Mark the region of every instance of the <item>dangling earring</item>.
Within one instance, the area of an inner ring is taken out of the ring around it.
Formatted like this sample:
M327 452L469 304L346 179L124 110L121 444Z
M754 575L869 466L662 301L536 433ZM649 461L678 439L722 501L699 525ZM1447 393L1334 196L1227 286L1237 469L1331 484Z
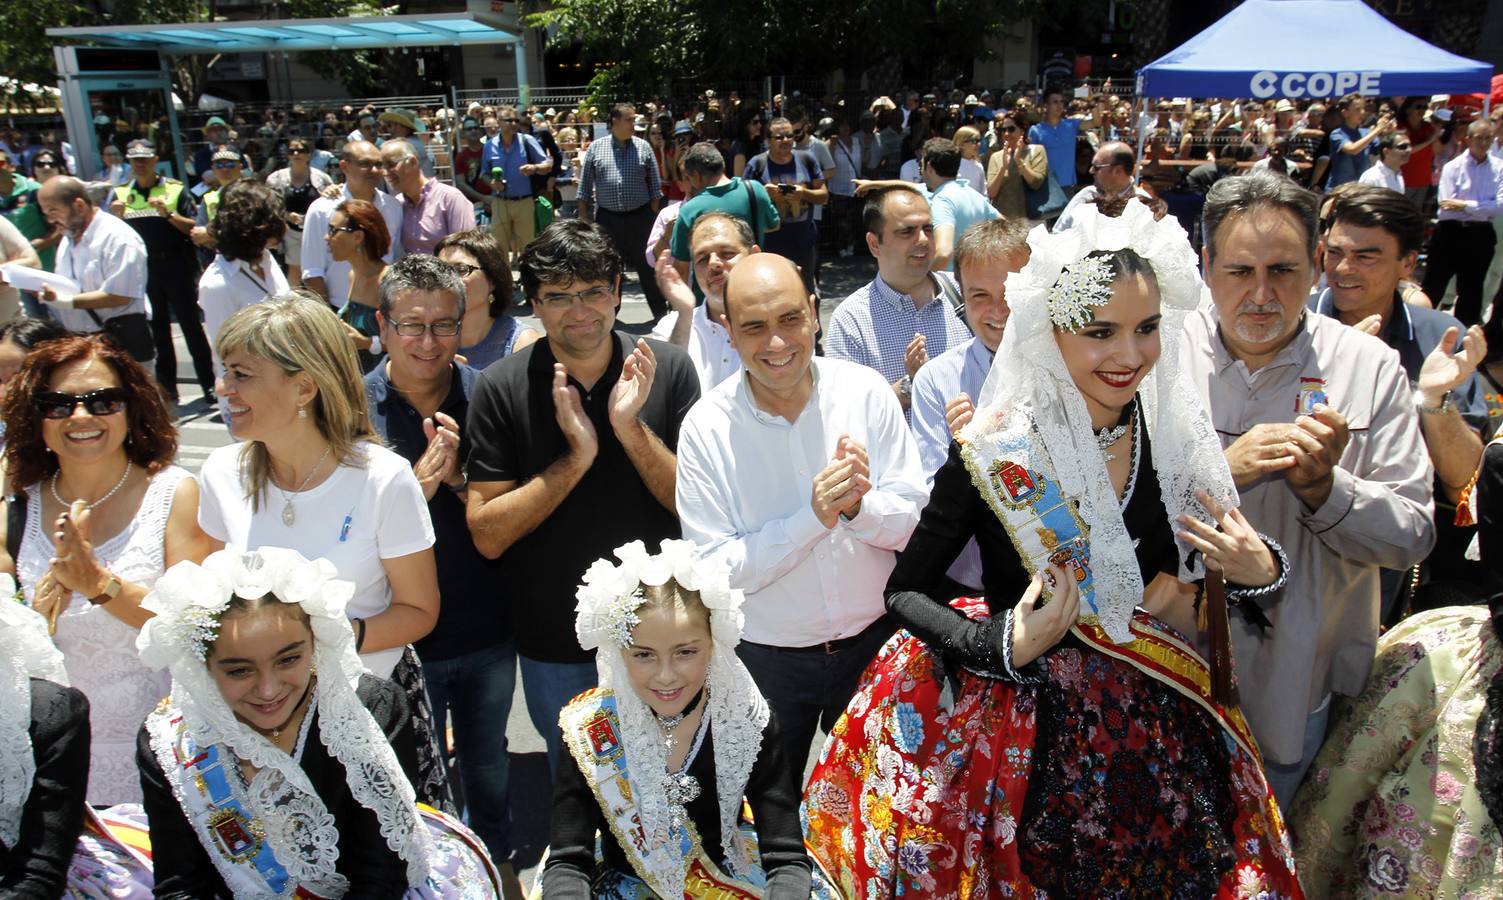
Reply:
M299 407L298 416L301 419L305 419L308 417L307 408L305 407Z

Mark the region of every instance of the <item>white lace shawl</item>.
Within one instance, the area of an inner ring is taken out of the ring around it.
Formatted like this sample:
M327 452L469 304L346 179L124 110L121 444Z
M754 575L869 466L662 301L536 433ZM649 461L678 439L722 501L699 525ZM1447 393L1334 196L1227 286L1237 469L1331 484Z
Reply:
M0 574L0 843L9 848L15 847L19 836L22 815L37 773L34 752L29 733L32 720L30 678L37 678L68 686L62 654L49 639L45 617L14 600L16 582L8 575Z
M1038 226L1028 236L1032 256L1023 270L1007 277L1006 294L1011 313L1003 340L978 399L977 412L962 437L984 451L989 438L1020 418L1038 432L1064 494L1077 502L1080 515L1089 528L1090 556L1099 621L1113 641L1130 642L1129 622L1144 590L1133 542L1125 526L1083 398L1066 369L1047 310L1047 294L1067 264L1098 250L1132 249L1152 265L1161 297L1161 356L1139 388L1143 424L1152 438L1152 459L1170 524L1182 513L1210 522L1194 494L1203 489L1226 510L1238 506L1238 498L1216 432L1181 359L1185 319L1200 305L1203 287L1186 233L1171 216L1157 222L1144 204L1130 201L1120 218L1105 217L1091 204L1078 209L1074 227L1055 235ZM1180 541L1179 578L1185 582L1204 576L1199 555L1189 564L1189 547Z
M632 613L636 605L622 602L643 584L660 585L672 577L684 588L698 591L709 612L713 647L706 685L706 710L712 735L723 852L732 870L746 872L751 859L738 825L746 787L761 747L762 733L770 718L769 706L734 650L744 628L744 592L729 588L729 568L722 560L698 558L691 542L665 540L658 556L648 556L640 540L616 549L621 566L600 559L590 569L580 590L576 630L585 649L595 649L599 685L614 692L640 820L649 850L645 856L648 880L660 897L681 897L690 861L678 853L679 842L670 839L667 787L667 751L660 727L650 707L632 689L621 647L616 642L623 616Z
M184 561L167 570L142 605L157 614L142 630L137 646L148 668L168 667L173 675L171 702L182 715L196 744L215 745L258 769L245 794L246 809L265 829L265 838L293 881L326 896L341 896L349 886L336 870L338 835L335 821L297 761L234 716L193 644L203 609L217 604L221 613L232 594L251 599L271 593L283 602L299 604L309 615L313 634L319 740L345 768L348 787L358 803L376 814L385 843L407 863L409 884L421 884L429 874L434 847L415 807L416 796L387 739L355 692L363 671L344 608L354 591L353 583L336 579L336 568L325 559L309 561L294 551L267 547L248 553L228 548L210 555L201 566ZM251 873L210 851L209 855L229 883ZM172 781L181 801L183 773ZM201 839L208 840L206 825L195 821Z

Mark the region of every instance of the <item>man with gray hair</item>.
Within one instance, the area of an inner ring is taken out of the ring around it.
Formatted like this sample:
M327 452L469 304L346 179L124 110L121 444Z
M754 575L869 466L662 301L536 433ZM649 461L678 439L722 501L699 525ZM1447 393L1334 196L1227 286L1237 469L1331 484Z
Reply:
M476 225L473 203L457 189L424 174L417 153L409 141L387 141L380 149L388 184L402 209L401 244L407 253L431 254L438 242L449 235L473 229Z
M1215 183L1204 207L1203 271L1214 303L1194 313L1186 323L1185 366L1210 411L1249 522L1287 553L1289 580L1275 591L1232 591L1231 641L1239 676L1242 706L1266 762L1269 781L1280 804L1289 803L1324 738L1332 693L1355 695L1366 684L1378 633L1381 568L1405 569L1425 558L1434 543L1432 475L1410 384L1397 357L1382 341L1334 319L1307 312L1306 301L1316 278L1317 197L1284 177L1264 170Z
M498 608L504 595L477 593L477 586L499 583L499 565L479 554L467 530L465 503L467 484L460 461L460 431L479 372L455 360L466 295L463 280L453 266L425 253L405 257L390 267L380 286L378 321L387 358L364 377L372 425L392 449L410 462L426 498L435 533L434 549L441 603L436 627L414 646L421 661L438 734L443 735L451 716L468 819L507 879L515 881L512 854L506 726L516 685L516 649L508 619ZM404 146L407 142L389 142L385 149Z

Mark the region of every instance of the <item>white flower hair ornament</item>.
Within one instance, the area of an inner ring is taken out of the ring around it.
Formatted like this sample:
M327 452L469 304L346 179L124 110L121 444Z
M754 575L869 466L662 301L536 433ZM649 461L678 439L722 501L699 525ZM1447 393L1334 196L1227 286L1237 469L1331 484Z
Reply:
M684 590L697 591L710 614L711 635L717 643L729 648L739 643L744 623L744 592L731 588L729 566L721 560L701 558L692 542L680 540L664 540L657 555L649 555L643 542L637 539L612 551L620 563L615 565L607 559L598 559L587 571L577 592L576 634L583 650L594 650L608 644L623 649L631 645L631 630L641 622L636 610L646 601L642 586L660 586L672 579Z
M1106 305L1112 298L1111 285L1114 279L1112 267L1107 257L1087 256L1066 265L1057 280L1047 292L1047 310L1050 321L1061 330L1075 332L1090 322L1094 315L1093 309Z
M295 551L270 547L248 553L229 548L212 553L200 566L186 561L166 570L141 605L155 616L142 628L136 643L144 665L151 669L169 668L188 657L205 662L209 645L218 637L219 620L235 596L251 600L270 594L283 603L297 605L307 613L316 638L323 645L354 654L352 631L344 611L356 588L352 582L339 579L334 565L326 559L308 560Z

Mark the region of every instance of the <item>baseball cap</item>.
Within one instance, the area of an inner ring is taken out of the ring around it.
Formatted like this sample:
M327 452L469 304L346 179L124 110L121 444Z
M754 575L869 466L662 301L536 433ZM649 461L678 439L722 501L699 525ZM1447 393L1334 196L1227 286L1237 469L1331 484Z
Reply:
M206 129L213 127L223 127L228 128L228 123L221 117L217 116L213 116L206 121L203 127Z
M674 132L675 136L693 133L693 127L688 122L680 121L676 126Z
M156 157L157 153L150 141L143 139L137 139L129 142L127 146L125 155L127 159L133 159L140 158L147 159Z
M220 161L234 161L238 162L242 161L242 155L234 145L228 144L223 144L216 147L211 157L211 161L215 162Z

